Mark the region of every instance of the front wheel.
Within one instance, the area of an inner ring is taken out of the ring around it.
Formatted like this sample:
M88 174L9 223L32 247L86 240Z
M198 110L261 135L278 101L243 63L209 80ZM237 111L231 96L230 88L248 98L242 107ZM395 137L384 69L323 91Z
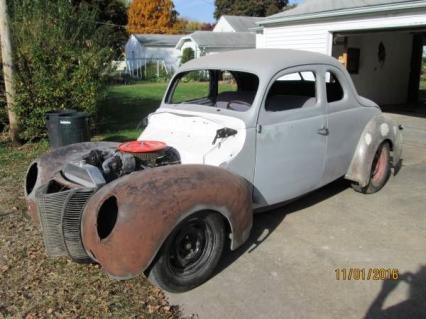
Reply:
M203 283L211 277L221 257L224 248L225 240L225 231L224 222L222 216L213 212L203 212L187 218L179 224L163 245L149 273L148 278L155 284L167 291L172 292L183 292L194 288Z
M385 142L379 146L374 158L371 169L370 179L368 185L364 187L359 186L358 184L353 184L352 186L355 191L367 194L371 194L377 192L384 187L388 180L391 174L390 151L390 147L389 143Z

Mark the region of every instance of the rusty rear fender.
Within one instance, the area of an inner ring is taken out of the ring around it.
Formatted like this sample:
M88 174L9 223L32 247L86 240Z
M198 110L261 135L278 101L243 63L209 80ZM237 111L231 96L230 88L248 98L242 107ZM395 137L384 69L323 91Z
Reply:
M83 214L82 223L82 238L84 246L88 253L103 266L104 270L111 276L118 279L125 279L130 278L146 270L150 265L166 239L177 225L185 218L200 211L213 211L221 214L230 226L231 234L231 248L235 249L244 243L249 236L253 221L251 187L244 179L218 167L202 165L176 165L139 171L123 177L101 188L89 201ZM104 211L105 205L112 197L116 203L116 212ZM104 223L104 219L108 216L116 215L115 221ZM105 233L101 225L109 225L110 229Z
M360 186L365 187L369 182L371 173L371 169L374 158L378 148L382 143L386 141L390 142L392 153L392 164L395 169L400 163L402 152L402 143L403 139L400 127L395 122L381 114L379 114L369 121L362 133L355 151L348 171L345 177L346 179L357 182Z

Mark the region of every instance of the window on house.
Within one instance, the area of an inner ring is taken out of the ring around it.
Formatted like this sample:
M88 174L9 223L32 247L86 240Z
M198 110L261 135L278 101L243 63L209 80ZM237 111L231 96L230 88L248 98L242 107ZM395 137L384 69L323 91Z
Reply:
M298 72L284 75L277 80L275 82L268 93L266 101L265 110L273 112L284 111L293 109L309 107L315 106L317 102L316 93L317 81L316 74L311 71L306 71L302 72Z
M330 103L342 100L344 96L344 92L342 87L336 76L333 72L326 72L325 76L326 76L325 80L326 84L327 98L328 103Z

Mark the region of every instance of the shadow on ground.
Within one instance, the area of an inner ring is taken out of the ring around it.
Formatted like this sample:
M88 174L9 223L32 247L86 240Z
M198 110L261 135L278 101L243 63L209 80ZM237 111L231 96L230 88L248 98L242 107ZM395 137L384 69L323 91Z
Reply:
M319 203L340 193L349 187L349 181L342 179L340 179L289 204L254 216L254 222L250 237L244 245L234 251L226 250L217 269L216 275L225 269L246 252L251 253L265 241L280 224L284 220L286 216Z
M365 319L398 319L403 318L418 319L422 319L426 318L426 266L422 266L416 274L408 273L401 274L398 280L387 280L383 281L382 288L378 295L371 305L366 314ZM409 284L409 295L407 300L384 309L383 308L385 302L388 297L398 286L401 282L405 282Z
M123 94L116 93L110 95L108 99L103 103L101 103L97 117L97 133L101 133L114 132L131 128L136 129L143 119L148 115L154 112L159 106L162 100L153 98L142 98L135 96L130 97Z
M426 118L426 101L425 101L415 104L393 105L387 105L381 106L382 111L386 113L390 113L394 114L403 115L421 118Z

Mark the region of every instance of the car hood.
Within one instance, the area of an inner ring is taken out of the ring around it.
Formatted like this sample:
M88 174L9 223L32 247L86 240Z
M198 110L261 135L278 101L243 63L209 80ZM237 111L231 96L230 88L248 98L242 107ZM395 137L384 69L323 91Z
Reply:
M219 166L232 160L243 148L246 137L246 130L245 123L241 120L233 117L215 114L177 110L169 110L164 108L153 113L149 117L148 125L138 140L156 140L161 141L174 148L180 153L182 164L205 164ZM213 143L218 129L229 128L237 131L237 135L217 139L216 143Z

